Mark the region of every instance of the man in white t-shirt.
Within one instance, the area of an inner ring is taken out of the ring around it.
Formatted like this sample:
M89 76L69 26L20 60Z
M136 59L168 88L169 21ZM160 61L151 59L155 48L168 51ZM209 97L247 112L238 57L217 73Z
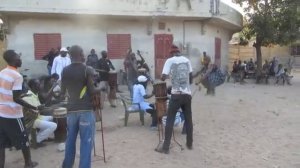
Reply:
M168 108L166 125L165 130L165 137L164 142L162 147L155 150L158 152L168 154L169 152L170 141L172 136L173 129L176 113L180 107L183 111L184 116L186 124L186 132L187 136L186 145L188 149L192 149L193 139L193 126L192 122L191 99L191 90L190 85L192 82L192 68L190 60L183 56L181 54L177 46L173 45L172 46L170 53L173 57L167 59L164 65L162 73L162 81L165 81L168 76L171 80L172 86L171 97Z
M60 55L56 57L55 58L53 62L52 68L51 70L51 74L54 74L55 73L59 75L59 80L61 80L61 74L63 70L66 66L70 65L71 63L70 57L68 55L68 50L64 47L63 46L60 50Z

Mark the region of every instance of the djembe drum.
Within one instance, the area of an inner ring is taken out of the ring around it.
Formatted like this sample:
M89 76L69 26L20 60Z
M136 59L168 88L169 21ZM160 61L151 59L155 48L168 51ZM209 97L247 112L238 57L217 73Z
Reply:
M57 124L57 128L54 133L55 138L55 142L64 142L66 140L67 132L67 123L66 119L67 115L67 109L62 107L60 107L55 109L54 108L53 115L53 119Z
M107 94L109 94L109 98L112 99L116 99L116 95L117 83L117 72L113 71L110 71L109 74L108 80L108 84L110 88L110 92Z
M167 97L167 89L166 82L158 82L153 85L155 98L156 99L155 106L156 104L156 108L158 119L161 119L164 114L166 113L167 109L166 103Z
M99 111L101 108L101 92L98 93L94 95L93 96L92 103L93 103L95 118L96 118L96 122L101 121L101 116Z

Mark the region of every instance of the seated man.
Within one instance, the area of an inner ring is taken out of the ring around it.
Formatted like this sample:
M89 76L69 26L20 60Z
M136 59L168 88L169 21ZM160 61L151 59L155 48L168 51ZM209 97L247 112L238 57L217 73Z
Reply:
M53 117L51 116L45 116L38 114L37 113L37 118L34 120L33 127L39 129L38 133L37 134L37 139L36 139L38 147L41 146L43 146L42 141L46 140L48 138L53 134L57 127L57 124L53 122ZM40 106L41 104L39 100L37 95L38 95L40 84L38 79L31 79L28 83L28 85L30 89L25 97L23 97L23 100L34 106Z
M154 110L154 105L149 103L144 100L145 99L151 98L153 96L153 92L151 95L147 95L146 92L145 87L147 83L148 79L144 76L142 75L138 77L136 82L133 86L133 99L132 103L136 103L139 104L141 109L150 114L151 114L152 119L151 128L156 128L157 126L157 116L155 108Z
M59 98L60 96L59 91L60 93L60 88L58 82L57 82L59 78L58 74L55 73L50 76L47 76L41 79L40 80L40 85L38 95L39 99L41 103L46 105L47 106L51 106L51 105L59 103Z
M292 85L291 82L291 78L293 78L293 76L290 76L288 72L288 69L286 68L284 68L284 74L283 75L284 79L283 84L285 84L285 80L286 81L288 85Z
M285 77L284 79L285 73L285 72L282 64L279 64L278 67L278 69L276 73L275 72L276 83L274 84L278 84L279 80L282 79L283 81L283 85L285 82Z

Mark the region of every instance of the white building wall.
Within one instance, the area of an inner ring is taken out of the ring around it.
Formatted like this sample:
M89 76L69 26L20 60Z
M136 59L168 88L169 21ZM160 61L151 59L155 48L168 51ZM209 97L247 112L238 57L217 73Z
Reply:
M34 50L33 33L61 33L62 41L62 46L69 46L77 44L83 47L86 57L92 48L96 49L98 56L100 56L100 52L107 49L107 41L106 34L110 33L111 34L131 34L131 44L134 52L139 49L149 65L152 71L153 77L155 64L154 59L154 34L173 34L174 39L174 43L183 45L184 40L186 45L190 47L188 57L192 60L192 64L195 70L200 70L200 56L204 50L213 58L215 53L215 37L220 37L222 40L221 50L222 60L222 66L227 63L225 58L228 54L228 49L227 45L231 32L218 26L207 23L204 27L204 31L201 30L201 24L199 21L185 22L185 34L183 28L183 20L159 20L166 23L166 30L158 30L158 21L154 21L152 25L152 34L148 35L147 33L149 22L141 19L140 20L134 19L104 19L103 17L89 18L66 19L50 18L18 18L14 17L9 19L11 30L8 36L8 47L22 53L23 65L22 69L28 68L33 77L34 76L47 73L46 68L47 61L38 60L34 60ZM112 60L113 63L118 70L123 67L123 60Z

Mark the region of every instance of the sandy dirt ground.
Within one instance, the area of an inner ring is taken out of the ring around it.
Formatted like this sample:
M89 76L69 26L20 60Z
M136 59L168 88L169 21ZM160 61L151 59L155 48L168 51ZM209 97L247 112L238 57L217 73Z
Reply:
M104 128L107 163L104 163L101 157L94 157L92 163L93 168L99 167L108 168L154 168L158 167L163 168L179 168L183 167L194 168L300 168L300 162L300 75L299 73L294 77L292 86L254 84L250 81L244 85L230 83L226 83L217 88L215 97L205 95L204 89L194 95L192 103L194 128L194 149L190 150L186 149L182 150L173 142L171 145L170 154L161 154L153 151L158 143L158 133L149 129L151 117L146 115L145 126L141 126L137 113L129 116L128 126L124 128L124 110L120 102L118 102L118 108L112 109L107 104L103 111L104 119ZM38 168L59 168L62 162L64 156L64 152L57 152L57 145L53 142L47 142L47 146L36 150L32 149L32 159L39 162ZM6 168L23 168L23 159L20 151L7 151L6 164ZM101 132L97 130L96 137L96 149L97 155L102 155ZM175 127L175 134L176 138L181 144L185 145L185 136L181 134L181 127ZM79 151L77 153L75 167L78 167ZM78 139L78 150L79 148L79 137Z

